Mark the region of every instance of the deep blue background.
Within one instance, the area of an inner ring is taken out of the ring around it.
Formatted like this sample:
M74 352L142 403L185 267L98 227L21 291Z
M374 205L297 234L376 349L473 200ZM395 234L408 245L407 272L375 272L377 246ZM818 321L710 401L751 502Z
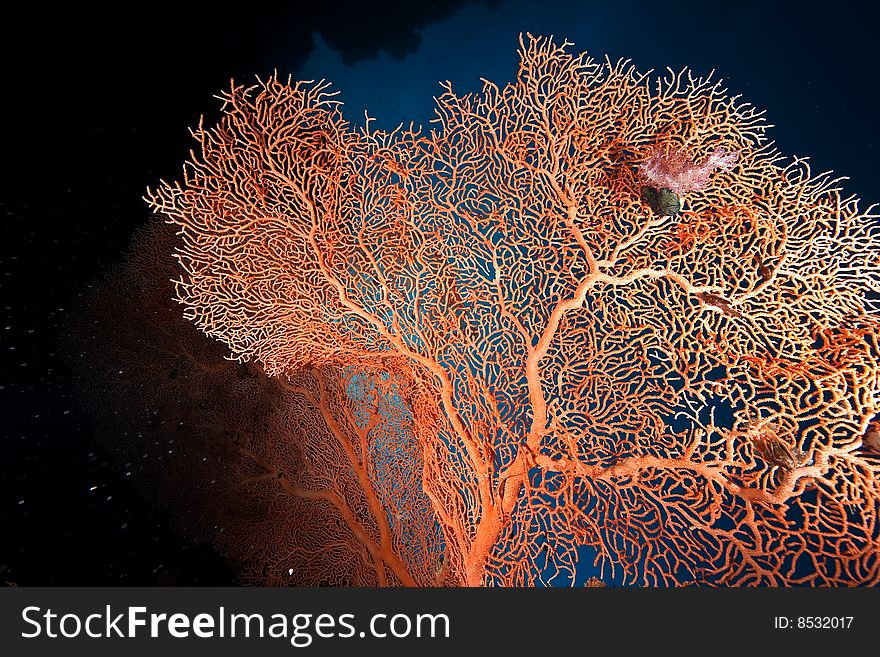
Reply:
M277 70L301 78L326 78L341 91L349 120L361 122L366 107L382 129L403 121L428 122L438 79L450 80L458 92L479 90L481 76L502 84L516 74L518 33L553 34L598 57L630 58L640 70L690 67L700 76L714 69L732 93L765 110L781 152L810 157L815 172L832 170L851 179L844 188L869 203L880 201L876 172L877 28L869 2L716 2L488 0L484 2L358 2L351 0L298 9L257 0L221 14L211 3L187 6L152 3L113 12L94 9L33 7L3 21L3 58L0 270L3 322L0 326L0 580L28 584L202 584L231 582L232 570L206 546L193 545L176 534L164 513L145 500L93 439L87 420L72 401L68 369L55 353L56 330L79 290L121 256L134 229L149 218L141 197L146 186L177 177L190 145L187 129L205 112L209 121L218 115L215 94L233 77L242 81Z

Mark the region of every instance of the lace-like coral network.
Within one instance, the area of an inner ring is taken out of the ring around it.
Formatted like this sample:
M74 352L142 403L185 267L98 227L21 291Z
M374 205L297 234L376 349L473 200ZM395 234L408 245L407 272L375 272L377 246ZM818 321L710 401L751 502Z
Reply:
M350 126L328 84L270 78L224 92L222 121L193 131L197 146L179 182L161 184L146 197L151 207L179 230L177 298L200 331L224 342L239 361L257 363L282 386L289 403L311 408L309 460L282 454L300 443L268 440L261 455L241 444L253 471L241 481L284 511L283 496L309 501L334 517L334 539L306 551L267 550L262 556L277 574L348 544L350 583L445 585L573 585L593 576L608 582L653 585L854 585L880 582L880 462L876 453L880 268L877 213L842 195L836 179L812 174L805 160L787 161L772 147L761 112L687 70L651 77L625 62L598 61L570 51L570 43L525 35L516 80L503 88L485 80L481 92L459 96L446 83L430 127L401 126L390 132Z

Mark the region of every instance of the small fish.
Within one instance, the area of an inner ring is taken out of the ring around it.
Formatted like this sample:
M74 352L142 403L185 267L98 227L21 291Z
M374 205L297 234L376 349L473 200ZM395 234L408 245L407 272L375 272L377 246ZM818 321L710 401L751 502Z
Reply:
M759 434L752 439L757 455L769 465L778 467L784 470L794 470L806 464L808 460L807 454L795 446L790 445L774 434Z
M742 318L743 314L738 310L731 308L730 302L725 298L715 294L707 292L702 292L695 295L700 300L721 310L725 315L737 318Z
M772 272L769 267L767 267L762 258L758 253L754 256L758 266L758 272L763 282L767 282L772 276Z
M675 217L680 214L681 210L680 200L676 194L670 190L665 188L658 189L648 186L641 187L641 197L644 202L648 204L658 217L669 216Z

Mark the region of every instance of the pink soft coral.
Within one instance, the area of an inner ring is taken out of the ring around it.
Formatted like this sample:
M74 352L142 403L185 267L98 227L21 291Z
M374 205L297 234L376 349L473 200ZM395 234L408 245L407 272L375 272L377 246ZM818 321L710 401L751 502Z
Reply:
M647 183L657 189L666 188L677 194L700 190L705 187L712 172L718 168L727 170L734 166L739 156L739 151L730 152L718 146L701 164L696 164L684 150L656 150L639 167L640 174Z

